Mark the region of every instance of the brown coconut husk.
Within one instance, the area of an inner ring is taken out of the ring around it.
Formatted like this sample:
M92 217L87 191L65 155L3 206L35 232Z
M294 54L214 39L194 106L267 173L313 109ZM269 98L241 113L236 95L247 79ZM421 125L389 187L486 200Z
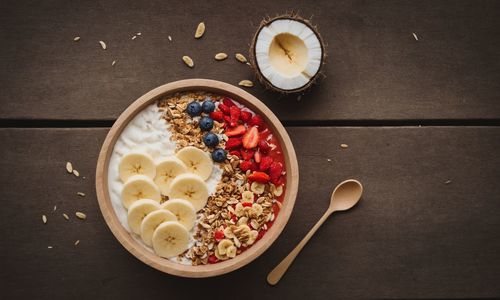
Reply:
M326 57L326 46L316 26L314 25L308 20L302 17L297 12L292 12L272 17L268 17L262 20L251 42L249 53L249 60L259 82L267 89L275 91L284 94L300 93L305 91L318 82L319 79L325 77L324 73L322 72ZM289 19L303 23L313 31L319 40L322 50L322 54L320 66L318 72L309 80L307 84L299 88L291 90L285 90L275 86L264 76L262 74L259 68L256 60L255 45L260 31L271 23L280 19Z

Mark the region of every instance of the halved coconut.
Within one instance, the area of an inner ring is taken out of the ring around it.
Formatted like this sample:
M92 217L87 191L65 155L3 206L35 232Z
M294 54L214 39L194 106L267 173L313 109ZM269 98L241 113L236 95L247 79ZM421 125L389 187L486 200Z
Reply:
M262 22L254 37L250 51L250 56L251 62L257 74L258 79L268 88L284 93L302 92L311 86L317 79L324 61L325 56L323 43L321 37L315 28L306 20L294 14L276 17Z

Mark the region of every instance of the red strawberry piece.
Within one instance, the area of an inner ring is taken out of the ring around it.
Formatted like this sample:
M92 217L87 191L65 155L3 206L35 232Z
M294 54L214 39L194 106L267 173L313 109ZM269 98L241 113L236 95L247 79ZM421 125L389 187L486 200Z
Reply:
M222 111L214 111L210 113L210 117L214 120L219 122L223 122L223 119L224 115Z
M228 106L229 107L235 106L235 104L230 98L226 97L224 97L222 101L224 105Z
M275 185L278 186L283 184L283 176L281 176L277 178L271 178L271 182Z
M283 170L283 165L279 162L274 162L270 165L269 169L269 173L270 177L274 179L278 179L280 177Z
M250 170L253 171L258 171L258 164L256 162L252 162L252 164Z
M268 156L263 156L265 157L262 157L260 162L259 169L260 171L264 171L268 170L272 163L273 163L273 159L272 158Z
M226 136L231 137L241 135L245 133L246 131L246 129L244 125L240 125L233 128L227 129L224 133Z
M228 106L223 104L219 104L218 106L219 110L223 112L224 114L229 115L230 113L229 107Z
M259 135L257 127L253 126L255 127L252 127L248 130L247 131L243 137L243 140L242 140L244 148L249 149L255 148L258 144L260 138Z
M234 155L238 157L239 158L241 158L241 155L239 151L237 150L233 150L229 152L230 155Z
M241 151L241 156L244 160L248 160L252 159L254 155L254 151L253 150L243 149Z
M251 170L252 166L252 162L248 161L240 161L240 165L239 165L241 170L244 172L248 171L246 170Z
M242 143L242 139L240 138L229 138L227 142L226 143L225 149L233 149L238 148L240 147Z
M246 111L241 111L241 113L240 117L242 121L246 123L250 121L252 117L252 114L250 112Z
M263 125L263 121L261 117L258 115L254 115L251 119L249 123L250 125L255 126L259 126L259 127Z
M244 207L251 207L252 205L252 203L248 202L243 202L242 205Z
M267 174L263 172L254 172L247 177L250 181L254 181L262 183L266 183L270 180L270 176Z
M234 214L231 218L232 221L236 223L238 220L237 216L235 215Z
M225 235L223 231L219 230L215 232L214 236L217 241L219 241L223 239L224 239Z
M264 154L266 154L270 151L270 147L266 140L261 139L259 142L259 147L260 151Z
M256 163L260 163L261 162L261 158L262 156L260 152L260 151L257 150L254 155L254 159Z
M230 110L231 126L237 126L239 118L240 118L241 110L236 106L232 106L231 105Z
M218 258L214 255L210 255L208 258L208 263L213 264L217 263L218 262Z
M229 126L231 122L230 116L226 115L223 117L226 124L227 123Z

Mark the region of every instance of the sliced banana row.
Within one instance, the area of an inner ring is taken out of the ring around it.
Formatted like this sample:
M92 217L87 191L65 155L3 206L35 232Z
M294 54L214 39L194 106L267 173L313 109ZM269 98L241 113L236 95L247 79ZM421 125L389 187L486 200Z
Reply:
M128 224L132 232L139 235L145 244L152 247L158 255L166 258L179 255L188 249L190 238L189 231L194 227L196 219L196 212L205 206L208 198L208 188L204 180L209 178L213 168L212 162L207 153L195 147L187 147L180 150L176 156L168 157L155 164L151 156L145 153L133 152L126 154L121 161L119 167L119 175L124 184L121 195L122 203L128 211ZM170 200L160 204L163 195L168 196Z

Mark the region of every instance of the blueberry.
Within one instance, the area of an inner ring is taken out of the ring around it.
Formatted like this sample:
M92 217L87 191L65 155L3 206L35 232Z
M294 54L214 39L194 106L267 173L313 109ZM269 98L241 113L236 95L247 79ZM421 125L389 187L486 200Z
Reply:
M199 122L199 123L201 130L206 131L210 131L213 127L214 124L212 119L209 117L202 117Z
M227 154L225 150L218 148L212 152L212 159L216 162L224 162L226 159L227 158Z
M186 110L189 115L193 117L195 116L199 116L200 115L202 111L202 107L199 102L195 101L194 101L190 103L189 103Z
M217 135L213 133L208 133L203 137L203 141L206 146L210 147L214 147L218 145L219 141L219 139Z
M205 100L202 104L202 108L203 112L208 113L209 113L213 112L215 108L215 104L210 100Z

